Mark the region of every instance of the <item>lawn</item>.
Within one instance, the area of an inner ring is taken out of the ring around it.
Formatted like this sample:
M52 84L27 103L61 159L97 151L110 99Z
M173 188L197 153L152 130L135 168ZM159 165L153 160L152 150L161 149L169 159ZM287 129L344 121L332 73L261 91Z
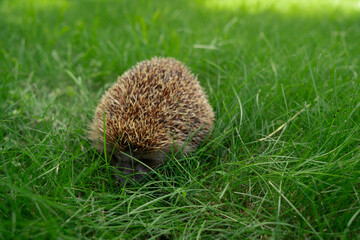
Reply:
M67 0L1 0L0 6L0 239L293 239L360 239L360 5L358 1L232 0L127 1ZM192 154L180 157L169 156L169 160L140 183L125 187L117 185L105 155L98 154L85 135L101 96L123 72L138 62L155 56L173 57L183 62L197 75L216 113L216 122L210 141Z

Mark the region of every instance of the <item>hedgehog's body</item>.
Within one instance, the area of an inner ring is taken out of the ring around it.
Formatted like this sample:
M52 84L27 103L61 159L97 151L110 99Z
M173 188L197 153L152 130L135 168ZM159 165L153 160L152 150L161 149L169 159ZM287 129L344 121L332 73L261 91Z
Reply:
M91 125L90 138L97 146L100 151L104 151L104 135L106 143L106 150L109 155L113 153L112 164L123 172L125 176L135 173L135 179L140 178L141 174L149 171L148 167L153 168L163 163L168 152L181 150L186 153L196 149L208 134L213 124L214 118L214 113L197 79L184 65L172 58L153 58L153 59L141 62L123 74L118 80L103 96L96 110L94 119Z

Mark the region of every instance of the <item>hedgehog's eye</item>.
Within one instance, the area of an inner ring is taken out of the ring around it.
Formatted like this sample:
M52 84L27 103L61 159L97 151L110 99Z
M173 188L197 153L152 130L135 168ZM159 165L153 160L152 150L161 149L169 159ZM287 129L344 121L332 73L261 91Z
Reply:
M149 163L150 165L151 161L150 159L140 159L140 163L141 162L145 164L143 165L150 166Z

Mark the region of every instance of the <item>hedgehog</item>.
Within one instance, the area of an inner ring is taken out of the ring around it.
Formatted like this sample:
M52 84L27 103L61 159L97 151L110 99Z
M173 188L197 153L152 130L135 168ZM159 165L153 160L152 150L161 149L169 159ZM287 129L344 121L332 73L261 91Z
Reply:
M170 153L182 153L186 154L195 151L209 135L215 121L214 112L203 89L200 85L195 75L183 64L173 58L154 57L150 60L142 61L119 77L117 82L104 93L95 111L93 120L90 125L89 138L100 152L106 152L107 156L111 156L110 163L116 170L116 177L122 184L130 182L137 182L153 169L163 164Z

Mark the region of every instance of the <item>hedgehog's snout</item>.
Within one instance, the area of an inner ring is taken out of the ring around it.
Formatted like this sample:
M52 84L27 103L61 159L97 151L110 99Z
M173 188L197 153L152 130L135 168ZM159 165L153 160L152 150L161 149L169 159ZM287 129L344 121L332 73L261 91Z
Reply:
M144 167L146 166L139 166L142 165L140 161L127 153L126 154L122 153L119 153L115 152L111 159L111 164L114 168L114 175L118 182L122 185L123 185L134 182L139 180L143 177L144 173L148 172L149 170ZM142 170L141 172L138 170Z

